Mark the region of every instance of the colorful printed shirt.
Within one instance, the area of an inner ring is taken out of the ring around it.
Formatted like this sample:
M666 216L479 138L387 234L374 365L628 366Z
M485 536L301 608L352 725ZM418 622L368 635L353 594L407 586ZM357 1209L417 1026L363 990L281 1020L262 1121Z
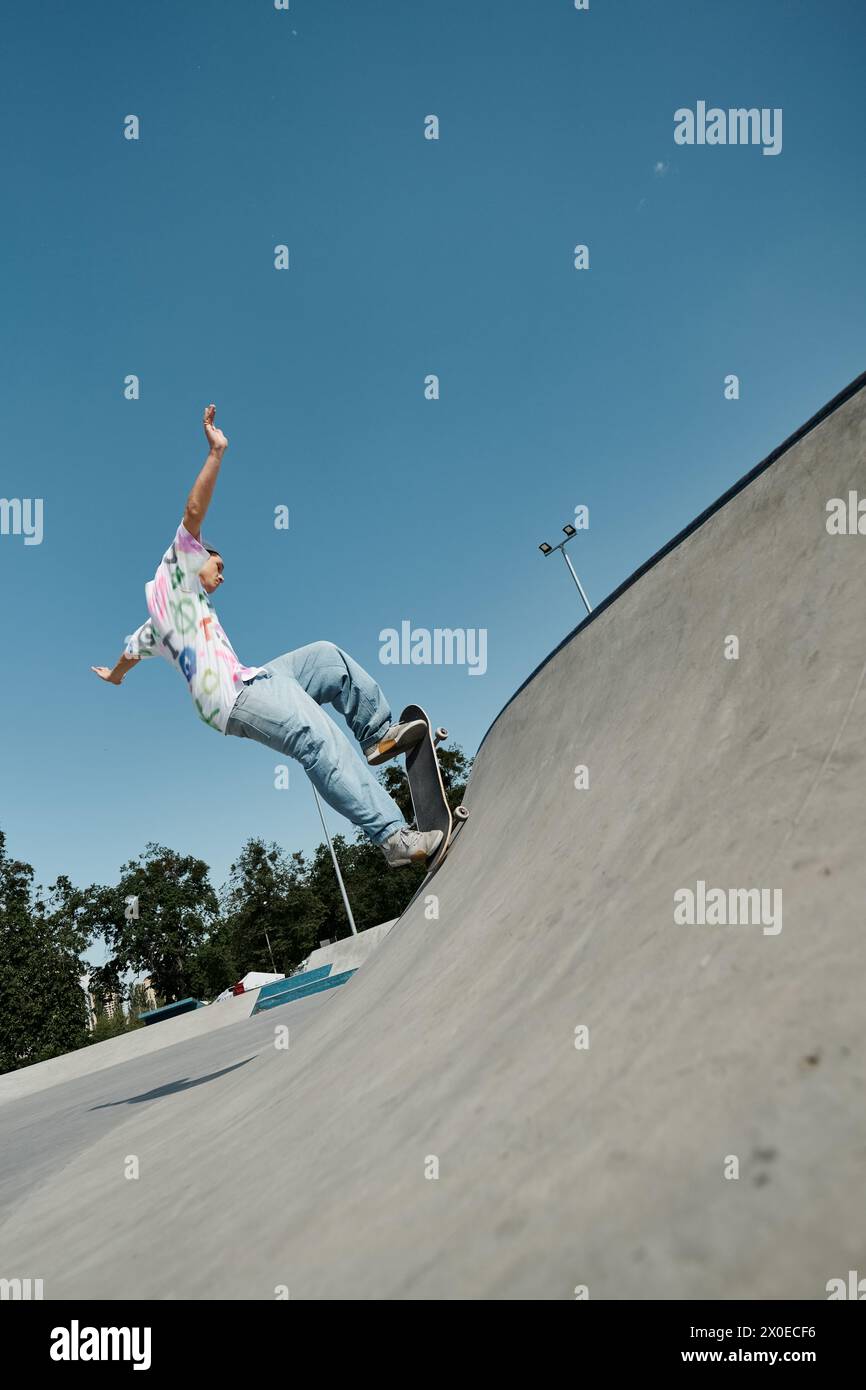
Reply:
M232 707L243 684L261 671L261 667L246 667L241 664L220 624L210 598L201 585L198 575L210 554L180 523L172 545L163 557L154 579L144 586L150 618L135 632L124 639L126 657L145 659L159 654L183 674L200 719L224 733Z

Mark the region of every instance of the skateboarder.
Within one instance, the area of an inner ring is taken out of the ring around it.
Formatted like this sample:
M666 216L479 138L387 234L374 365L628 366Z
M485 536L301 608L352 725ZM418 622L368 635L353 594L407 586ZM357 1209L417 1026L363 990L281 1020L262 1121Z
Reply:
M347 654L330 642L316 642L288 653L262 667L242 666L219 622L210 596L224 581L224 561L218 550L201 539L201 528L210 503L228 441L216 424L214 404L204 411L204 429L210 451L188 498L182 522L153 579L145 587L149 616L145 624L125 639L125 648L114 668L91 667L103 681L119 685L127 672L141 660L160 654L183 675L199 717L218 732L256 740L301 763L321 797L379 845L390 867L426 862L442 843L442 832L412 830L371 769L414 746L427 732L423 721L393 724L388 704L377 682ZM328 702L343 714L365 757L359 758L344 735L319 707Z

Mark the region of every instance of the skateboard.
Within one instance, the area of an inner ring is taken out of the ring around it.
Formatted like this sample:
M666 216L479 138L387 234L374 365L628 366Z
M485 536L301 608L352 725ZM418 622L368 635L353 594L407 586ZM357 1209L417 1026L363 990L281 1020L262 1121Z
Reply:
M400 715L400 723L423 719L426 726L426 735L406 752L406 772L409 783L416 828L421 831L442 830L443 838L439 847L426 864L431 873L442 861L461 823L468 819L469 811L460 805L453 812L449 806L435 747L448 737L447 729L440 727L433 730L426 712L420 706L412 704L406 707Z

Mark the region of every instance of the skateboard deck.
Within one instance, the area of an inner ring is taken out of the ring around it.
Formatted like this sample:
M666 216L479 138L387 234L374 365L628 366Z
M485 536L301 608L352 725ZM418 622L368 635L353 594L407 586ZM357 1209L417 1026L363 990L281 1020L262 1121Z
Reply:
M459 823L469 814L460 806L453 815L449 806L435 745L447 737L447 730L441 728L433 730L426 712L419 706L414 704L406 707L400 715L400 723L423 719L426 726L426 735L406 752L406 772L409 783L416 828L422 831L442 830L443 837L438 849L426 864L431 873L441 863L453 838L455 817Z

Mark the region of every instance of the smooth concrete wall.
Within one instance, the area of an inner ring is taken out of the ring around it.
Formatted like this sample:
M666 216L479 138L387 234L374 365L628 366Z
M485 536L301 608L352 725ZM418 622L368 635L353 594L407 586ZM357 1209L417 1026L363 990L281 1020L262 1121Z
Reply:
M861 1265L866 1246L863 1003L866 968L864 814L866 790L866 538L827 535L826 500L866 486L866 401L862 389L781 456L565 644L504 711L480 749L466 800L473 814L440 872L359 973L288 1050L267 1049L249 1067L143 1107L22 1201L1 1237L8 1269L38 1270L49 1297L268 1298L284 1283L294 1298L564 1298L585 1284L592 1298L826 1298L826 1281ZM701 880L712 886L783 891L783 928L676 925L673 895ZM124 1182L122 1158L139 1154L143 1180ZM589 790L574 787L577 766L589 767ZM725 660L725 641L736 635L740 659Z

